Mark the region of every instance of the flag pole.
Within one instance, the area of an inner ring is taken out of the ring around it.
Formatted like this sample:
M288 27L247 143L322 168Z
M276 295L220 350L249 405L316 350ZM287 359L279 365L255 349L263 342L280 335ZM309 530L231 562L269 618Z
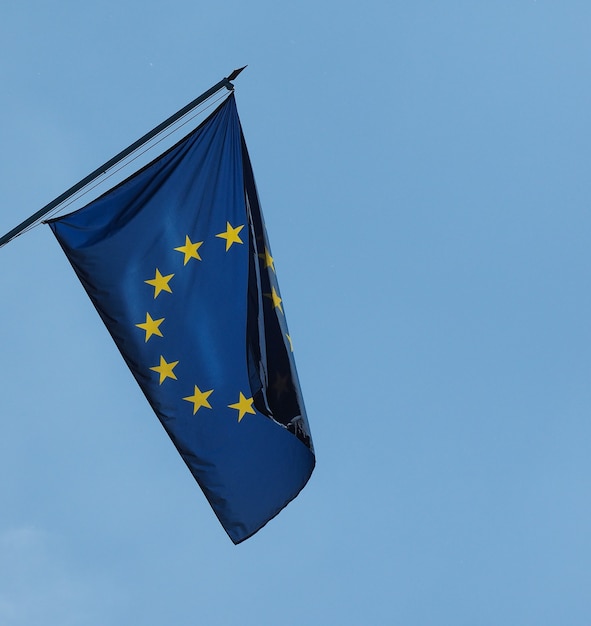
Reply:
M94 180L105 173L114 166L200 104L224 87L231 91L234 89L232 82L247 66L235 70L181 109L102 165L38 211L0 238L0 248L24 231L28 227L36 222Z

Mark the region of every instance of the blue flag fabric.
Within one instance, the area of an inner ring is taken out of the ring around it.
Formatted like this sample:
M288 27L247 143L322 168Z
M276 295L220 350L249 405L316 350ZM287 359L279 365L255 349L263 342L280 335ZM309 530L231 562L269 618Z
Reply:
M315 457L292 352L291 341L252 173L233 94L194 131L146 167L82 209L48 222L117 346L149 402L233 542L239 543L259 530L298 494L313 472Z

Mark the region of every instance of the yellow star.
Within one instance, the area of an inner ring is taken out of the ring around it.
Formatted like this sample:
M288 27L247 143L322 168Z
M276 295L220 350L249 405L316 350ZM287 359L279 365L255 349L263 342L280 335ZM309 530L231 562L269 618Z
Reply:
M160 324L164 321L165 318L154 320L151 317L149 313L146 313L146 322L144 323L136 324L136 326L144 330L146 334L145 339L145 343L152 335L163 336L159 328Z
M228 251L233 243L243 243L238 234L242 230L245 225L241 225L234 228L227 221L227 227L226 232L222 233L216 235L216 237L222 238L226 240L226 251Z
M175 248L174 250L184 253L184 266L192 257L198 260L202 260L197 251L201 246L203 242L192 243L189 237L186 235L185 245L180 247Z
M264 294L265 296L266 297L272 300L274 308L278 308L283 314L282 304L281 306L282 300L277 293L274 286L272 288L272 293L270 294Z
M265 261L265 268L269 268L270 267L275 274L274 260L269 251L265 246L265 253L263 254L259 254L258 256Z
M172 294L172 291L168 283L175 274L171 274L166 276L162 276L157 267L156 270L155 277L156 278L144 281L146 283L150 285L154 286L155 291L154 295L154 299L159 295L161 291L166 291Z
M255 414L255 411L252 407L253 402L253 398L246 398L240 391L239 397L239 401L234 404L228 405L229 408L235 409L239 411L238 421L239 423L246 413Z
M149 369L158 372L160 376L159 382L160 386L166 378L171 378L176 380L177 378L173 371L174 367L180 362L178 361L167 363L162 355L160 358L160 365L158 366L152 367Z
M293 346L291 338L289 334L286 334L286 338L288 339L290 347L291 352L293 352Z
M202 392L195 384L194 389L194 395L192 396L184 397L183 400L193 403L193 415L195 415L199 408L204 407L211 409L212 408L207 399L211 394L213 390Z

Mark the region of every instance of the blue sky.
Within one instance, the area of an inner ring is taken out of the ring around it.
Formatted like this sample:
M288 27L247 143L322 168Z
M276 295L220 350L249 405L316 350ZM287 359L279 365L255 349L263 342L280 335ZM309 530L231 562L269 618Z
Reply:
M201 3L176 2L4 3L0 9L0 148L1 232L6 232L235 68L249 64L236 83L236 98L259 189L317 453L316 473L299 497L252 539L233 547L148 406L47 227L40 226L0 249L2 377L0 400L0 622L7 625L240 624L263 626L313 624L587 625L591 618L591 454L591 394L590 199L591 9L587 3L514 0L510 2L399 2Z

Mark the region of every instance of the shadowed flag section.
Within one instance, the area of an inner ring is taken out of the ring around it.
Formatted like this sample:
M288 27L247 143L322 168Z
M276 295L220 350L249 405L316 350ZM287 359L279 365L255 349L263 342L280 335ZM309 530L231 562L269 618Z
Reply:
M143 169L80 210L48 222L98 312L142 390L234 544L254 534L292 500L307 483L316 462L294 361L290 336L246 146L232 95L192 133Z

